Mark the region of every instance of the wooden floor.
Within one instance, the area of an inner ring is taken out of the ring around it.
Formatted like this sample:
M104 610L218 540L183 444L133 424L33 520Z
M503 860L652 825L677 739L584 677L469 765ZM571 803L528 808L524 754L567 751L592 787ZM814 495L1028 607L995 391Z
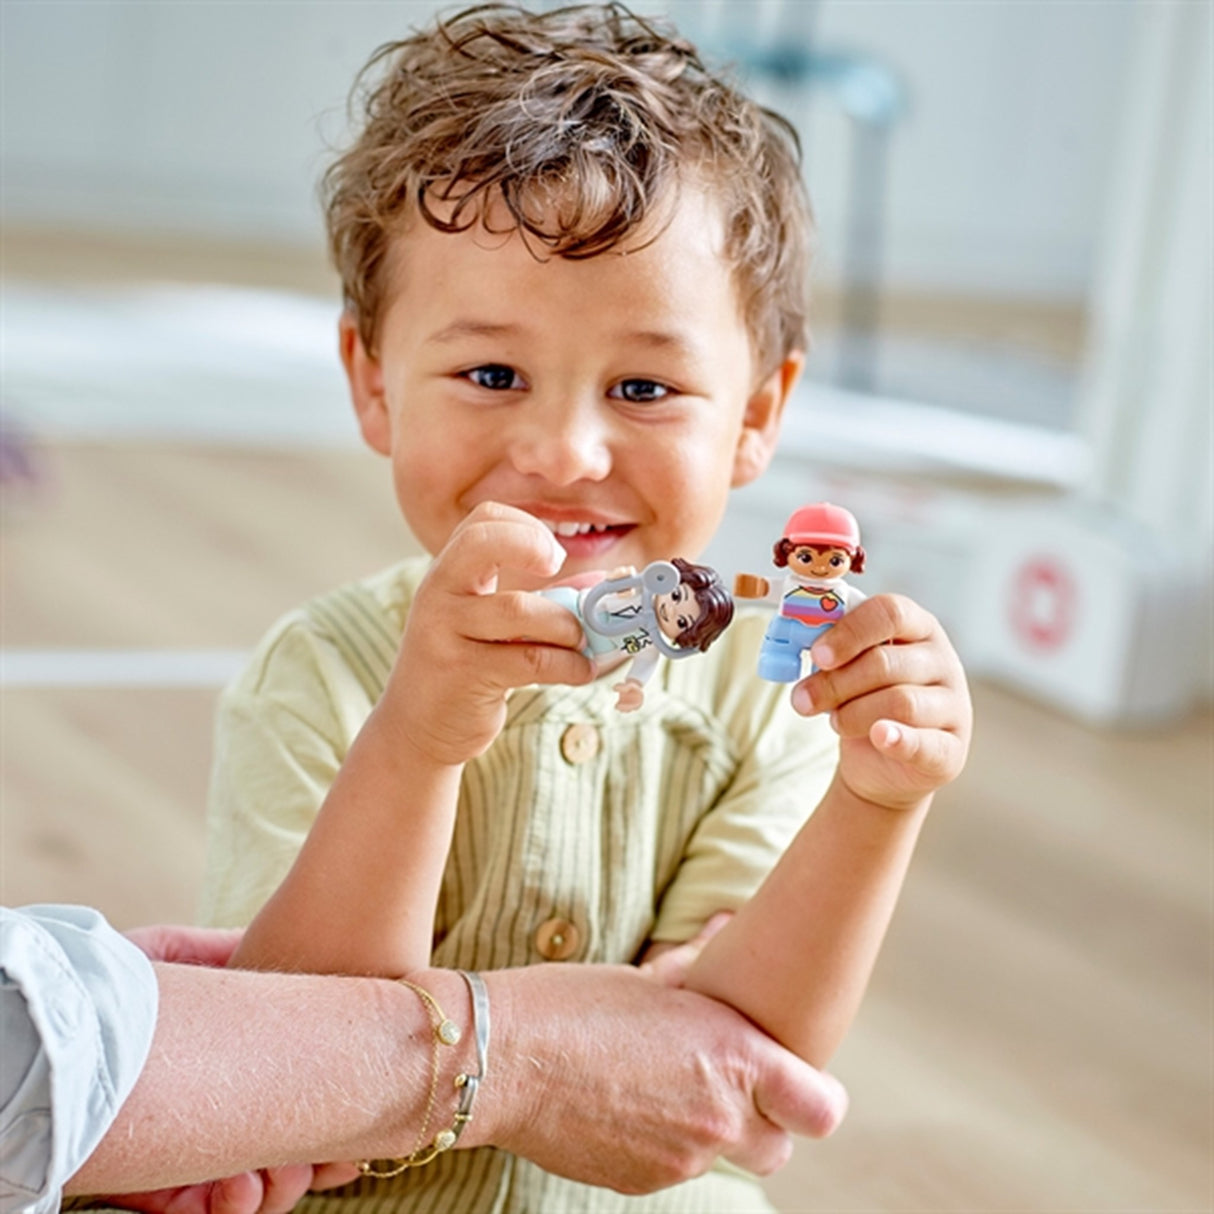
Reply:
M800 1145L793 1163L769 1184L785 1211L1192 1212L1214 1209L1212 1183L1212 721L1203 715L1160 734L1093 732L992 687L978 686L974 756L962 781L941 796L866 1005L834 1068L853 1094L850 1120L829 1143ZM0 610L3 647L245 648L274 616L311 593L383 564L412 549L391 504L385 470L373 456L347 452L284 454L129 446L41 450L39 485L5 499ZM68 899L99 905L120 925L191 918L198 888L213 689L7 689L0 692L0 895L6 903Z

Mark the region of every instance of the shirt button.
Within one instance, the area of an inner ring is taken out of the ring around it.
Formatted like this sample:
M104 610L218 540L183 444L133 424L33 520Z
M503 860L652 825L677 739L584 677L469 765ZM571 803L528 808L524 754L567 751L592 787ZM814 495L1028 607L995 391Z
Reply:
M541 956L550 961L562 961L568 959L577 951L580 941L580 932L574 923L562 918L552 918L540 925L535 934L535 945Z
M600 733L594 725L586 723L569 725L562 736L560 744L561 753L567 762L574 765L582 764L592 759L598 754L600 747Z

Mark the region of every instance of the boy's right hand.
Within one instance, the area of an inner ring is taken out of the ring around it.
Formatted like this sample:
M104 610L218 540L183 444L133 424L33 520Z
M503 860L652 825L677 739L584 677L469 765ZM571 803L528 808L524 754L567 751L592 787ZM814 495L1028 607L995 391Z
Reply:
M531 684L584 684L594 679L595 667L580 651L585 642L581 626L571 611L537 594L516 590L498 591L499 574L506 570L544 582L557 574L566 556L552 532L541 521L516 508L489 502L478 505L456 528L417 591L384 700L392 699L403 739L431 762L456 767L486 751L505 723L507 691Z

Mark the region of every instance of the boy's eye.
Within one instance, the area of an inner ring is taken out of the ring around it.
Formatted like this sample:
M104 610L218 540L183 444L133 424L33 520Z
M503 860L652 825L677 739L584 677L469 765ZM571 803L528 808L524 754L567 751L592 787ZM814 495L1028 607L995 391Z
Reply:
M836 555L831 558L830 563L832 566L837 568L842 566L844 562L843 558Z
M518 390L524 386L522 380L512 368L501 364L490 364L473 368L465 373L466 377L477 386L493 391Z
M607 395L623 399L631 403L651 403L665 398L671 391L667 386L656 381L645 379L627 379L614 386Z

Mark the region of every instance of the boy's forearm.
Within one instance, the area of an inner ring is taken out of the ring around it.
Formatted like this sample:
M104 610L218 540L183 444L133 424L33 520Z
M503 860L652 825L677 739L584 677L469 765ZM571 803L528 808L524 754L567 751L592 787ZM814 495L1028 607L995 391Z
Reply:
M854 797L837 776L820 804L756 894L706 946L688 976L686 986L735 1006L787 1047L817 1067L824 1067L848 1030L858 1008L891 917L931 798L910 809L892 810Z
M242 967L395 976L429 964L435 908L453 830L462 768L439 764L414 750L396 720L393 695L384 696L353 744L291 871L249 928L232 964Z

